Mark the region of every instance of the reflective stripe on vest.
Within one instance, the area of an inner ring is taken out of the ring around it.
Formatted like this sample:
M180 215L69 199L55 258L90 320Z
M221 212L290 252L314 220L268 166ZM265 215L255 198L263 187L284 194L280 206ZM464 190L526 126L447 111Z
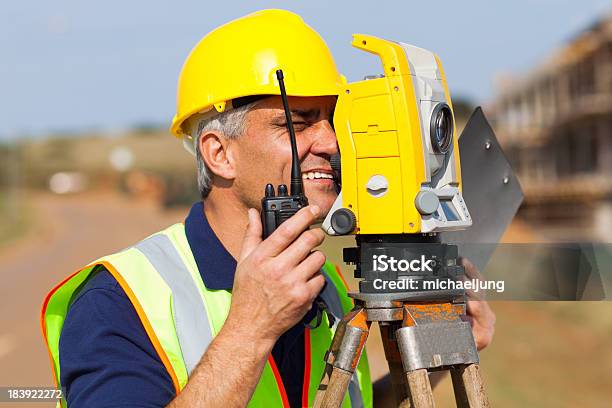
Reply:
M206 309L196 286L188 270L174 246L165 234L157 234L143 241L135 246L145 256L171 289L172 295L174 322L183 358L188 375L193 371L213 337L207 316Z
M56 379L58 386L60 381L59 352L59 337L64 319L73 297L88 278L96 265L103 264L117 280L132 302L154 346L172 379L177 393L185 386L189 375L200 360L207 347L222 327L228 312L231 301L231 293L223 290L209 290L204 286L186 238L183 224L176 224L124 251L101 259L75 273L57 286L48 296L43 309L43 329L49 349ZM305 352L306 356L303 401L307 405L311 405L324 369L324 355L331 341L332 333L325 315L320 328L305 331ZM272 357L270 356L249 406L286 406L288 402L281 379ZM323 269L327 284L321 296L337 323L352 306L352 300L346 296L346 289L334 266L327 263ZM343 406L359 407L372 405L371 383L365 352L352 379Z

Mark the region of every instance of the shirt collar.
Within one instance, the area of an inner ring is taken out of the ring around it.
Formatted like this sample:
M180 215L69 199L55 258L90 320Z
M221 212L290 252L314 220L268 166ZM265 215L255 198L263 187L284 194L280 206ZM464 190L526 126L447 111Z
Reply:
M188 241L204 284L209 290L232 290L237 262L220 241L212 229L204 213L204 206L202 202L198 202L193 205L185 221L185 230Z

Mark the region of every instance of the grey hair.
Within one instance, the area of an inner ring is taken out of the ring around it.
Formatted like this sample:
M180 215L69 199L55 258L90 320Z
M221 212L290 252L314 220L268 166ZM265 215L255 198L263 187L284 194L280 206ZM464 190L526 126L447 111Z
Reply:
M216 113L214 109L210 112L196 115L190 118L188 125L190 130L190 134L194 144L194 152L196 157L197 167L197 176L198 188L202 198L206 198L210 192L212 187L212 175L211 171L203 159L200 150L200 138L206 133L212 131L217 131L223 134L228 140L234 140L243 135L246 129L246 115L255 108L256 102L251 103L234 109L230 109L220 113Z

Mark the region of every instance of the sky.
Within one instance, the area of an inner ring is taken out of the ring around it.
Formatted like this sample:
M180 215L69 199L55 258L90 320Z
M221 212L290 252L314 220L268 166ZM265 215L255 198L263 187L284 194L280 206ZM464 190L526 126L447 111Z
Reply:
M181 67L190 50L205 34L221 24L260 9L281 8L296 12L326 40L341 71L351 82L381 71L379 59L350 46L352 33L363 33L412 44L436 52L442 60L452 96L468 98L475 103L483 103L494 98L494 79L501 73L520 74L535 66L554 50L612 8L607 0L539 0L487 1L483 0L393 1L265 1L107 0L103 1L65 0L44 1L22 0L0 2L0 140L59 132L74 132L96 130L110 133L141 124L169 124L175 109L176 84Z

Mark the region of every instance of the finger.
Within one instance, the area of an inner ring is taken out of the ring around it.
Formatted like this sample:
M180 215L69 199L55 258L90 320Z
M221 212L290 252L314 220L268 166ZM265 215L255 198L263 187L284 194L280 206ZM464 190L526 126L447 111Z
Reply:
M491 308L488 302L484 300L468 300L466 309L467 313L475 319L484 326L494 326L496 319L495 314Z
M324 286L326 281L324 276L320 272L316 272L311 279L306 282L306 285L311 295L311 303L319 295Z
M278 256L278 260L281 262L285 261L290 265L297 265L310 255L313 249L320 245L323 241L325 237L324 233L320 228L304 231L293 243Z
M467 301L467 314L469 318L474 338L477 345L477 349L480 350L484 348L491 343L495 329L496 316L486 301Z
M466 289L465 291L468 298L470 300L476 301L483 300L484 298L483 292L474 292L474 290L470 289ZM462 279L465 280L465 279L466 278Z
M482 307L479 303L481 302L477 300L468 300L466 303L466 308L467 314L475 318L481 315L482 313Z
M482 275L476 266L467 258L462 257L458 262L465 268L465 275L461 277L463 281L475 279L477 284L484 279ZM466 292L469 298L480 300L485 299L486 295L484 291L480 291L478 294L471 289L467 289Z
M314 251L309 255L294 269L295 273L295 278L303 282L307 282L318 274L320 274L320 271L324 264L326 260L325 255L320 251Z
M467 258L464 257L460 258L460 263L465 269L465 275L471 279L477 279L482 280L484 279L482 275L478 269L475 264L474 264Z
M257 210L250 208L248 211L248 223L246 232L243 240L241 252L239 260L243 260L245 258L261 243L262 239L262 227L259 213Z
M304 231L315 222L320 212L319 206L313 205L302 208L294 215L280 225L261 245L261 249L265 255L275 257L283 251Z
M466 297L467 295L468 300L476 299L480 299L482 297L481 296L477 294L474 290L470 288L466 288L465 291ZM459 279L464 282L472 282L472 280L467 277L468 276L462 275Z
M462 317L462 321L467 321L470 325L471 328L475 327L474 326L474 319L471 315L467 314L465 315L467 316Z
M477 321L473 327L472 325L472 330L474 338L478 351L480 351L489 345L492 341L494 334L494 327L485 327L481 325Z

